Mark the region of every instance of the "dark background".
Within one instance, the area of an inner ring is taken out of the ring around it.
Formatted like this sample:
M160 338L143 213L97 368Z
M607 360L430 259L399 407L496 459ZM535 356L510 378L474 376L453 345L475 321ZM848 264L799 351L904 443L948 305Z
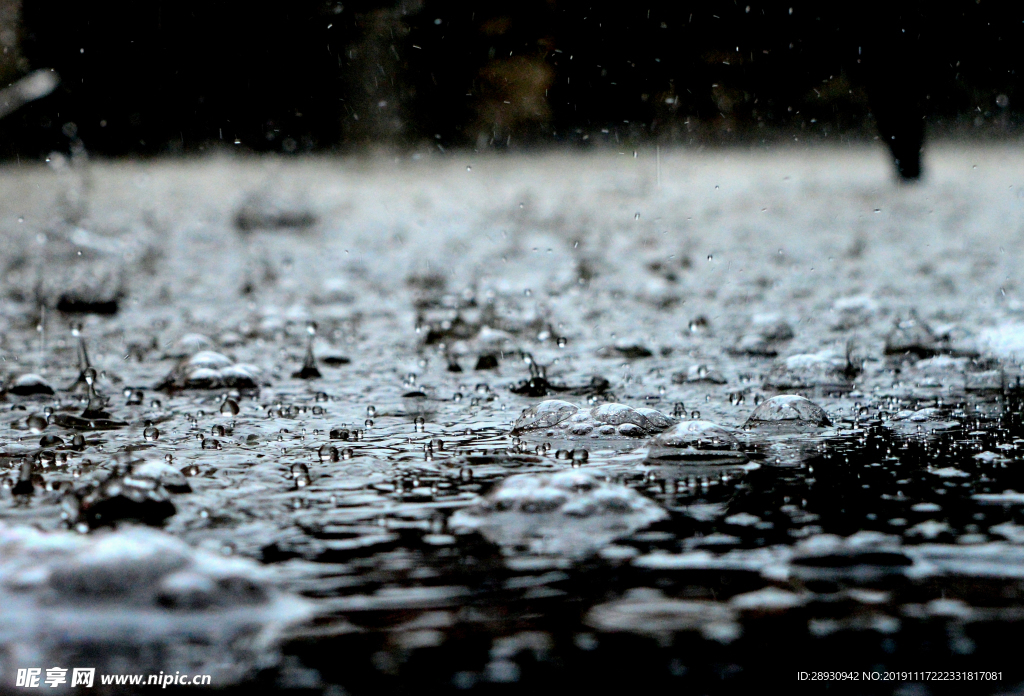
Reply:
M63 79L58 91L0 120L0 157L38 157L81 141L89 152L112 156L204 151L212 147L291 152L386 146L402 148L520 148L544 144L759 143L815 139L842 142L876 137L879 118L911 128L925 116L929 135L999 137L1019 133L1024 98L1021 83L1024 8L1018 3L968 0L954 3L717 0L596 3L584 0L404 1L399 2L296 0L276 5L228 0L163 2L24 0L18 32L19 55L2 83L36 68L54 68Z

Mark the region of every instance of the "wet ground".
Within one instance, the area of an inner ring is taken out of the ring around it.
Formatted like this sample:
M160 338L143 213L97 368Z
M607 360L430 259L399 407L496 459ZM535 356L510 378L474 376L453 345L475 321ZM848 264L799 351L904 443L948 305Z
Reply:
M897 186L882 151L838 148L750 153L736 150L493 157L465 154L423 159L212 159L109 163L60 159L1 170L3 404L0 413L0 658L5 680L16 667L91 659L113 671L208 670L222 688L262 686L324 694L634 688L640 681L705 694L747 689L769 680L793 689L797 671L982 670L1001 672L1001 681L974 681L971 692L1000 693L1022 688L1014 650L1024 632L1024 394L1018 357L1024 350L1024 291L1018 273L1024 253L1024 157L1014 147L936 147L928 151L926 181ZM913 680L833 686L856 693L960 693L964 683Z

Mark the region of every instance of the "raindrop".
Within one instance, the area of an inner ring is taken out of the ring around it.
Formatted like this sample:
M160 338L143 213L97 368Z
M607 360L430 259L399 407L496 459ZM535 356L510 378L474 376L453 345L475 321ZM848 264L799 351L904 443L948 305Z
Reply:
M295 372L292 376L299 379L315 379L321 377L313 351L313 344L317 330L317 323L312 321L307 324L307 342L306 351L302 367L299 371Z
M160 433L158 429L154 426L150 426L145 428L143 433L145 440L150 441L154 441L159 439Z
M335 462L339 461L339 452L337 448L331 445L325 444L319 448L318 453L319 460L322 462Z
M366 414L368 418L372 418L376 416L377 411L375 406L372 405L368 406L367 405Z
M227 397L220 408L221 415L232 416L239 414L240 410L239 404L233 399Z
M309 485L311 481L307 466L302 463L296 463L292 465L290 472L292 477L295 482L296 486L300 488Z

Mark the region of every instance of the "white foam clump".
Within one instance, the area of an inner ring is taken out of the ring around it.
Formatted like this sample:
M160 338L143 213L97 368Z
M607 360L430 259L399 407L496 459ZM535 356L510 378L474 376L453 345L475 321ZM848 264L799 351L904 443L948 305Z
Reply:
M210 674L218 687L235 683L277 663L283 629L311 617L311 606L304 600L277 590L259 566L249 560L226 558L198 550L162 532L146 528L130 528L86 537L68 532L47 532L25 527L10 527L0 523L0 672L8 674L23 665L69 665L85 654L97 672L173 673Z
M477 531L508 553L554 554L575 557L585 556L618 539L668 517L668 513L654 502L627 486L608 483L582 472L570 470L551 474L527 474L510 477L500 484L478 505L458 511L449 519L449 527L458 534Z

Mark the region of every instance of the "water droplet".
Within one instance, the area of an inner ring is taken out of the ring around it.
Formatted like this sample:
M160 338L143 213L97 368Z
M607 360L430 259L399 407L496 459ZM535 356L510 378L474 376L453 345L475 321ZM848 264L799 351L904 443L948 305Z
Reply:
M377 411L375 406L372 405L368 406L367 405L366 414L368 418L372 418L376 416Z
M143 433L145 440L150 441L154 441L159 439L160 433L158 429L154 426L150 426L144 429Z
M308 469L304 463L294 463L290 469L290 473L297 487L301 488L309 485L311 481Z
M38 414L31 414L26 420L26 425L32 433L39 433L47 427L47 419Z
M232 416L238 415L240 411L239 403L233 399L227 398L221 406L220 411L221 415Z
M318 457L321 462L335 462L339 461L339 452L337 448L331 445L325 444L320 447L318 451Z
M58 436L49 433L41 438L39 443L41 447L54 447L63 445L64 441Z

